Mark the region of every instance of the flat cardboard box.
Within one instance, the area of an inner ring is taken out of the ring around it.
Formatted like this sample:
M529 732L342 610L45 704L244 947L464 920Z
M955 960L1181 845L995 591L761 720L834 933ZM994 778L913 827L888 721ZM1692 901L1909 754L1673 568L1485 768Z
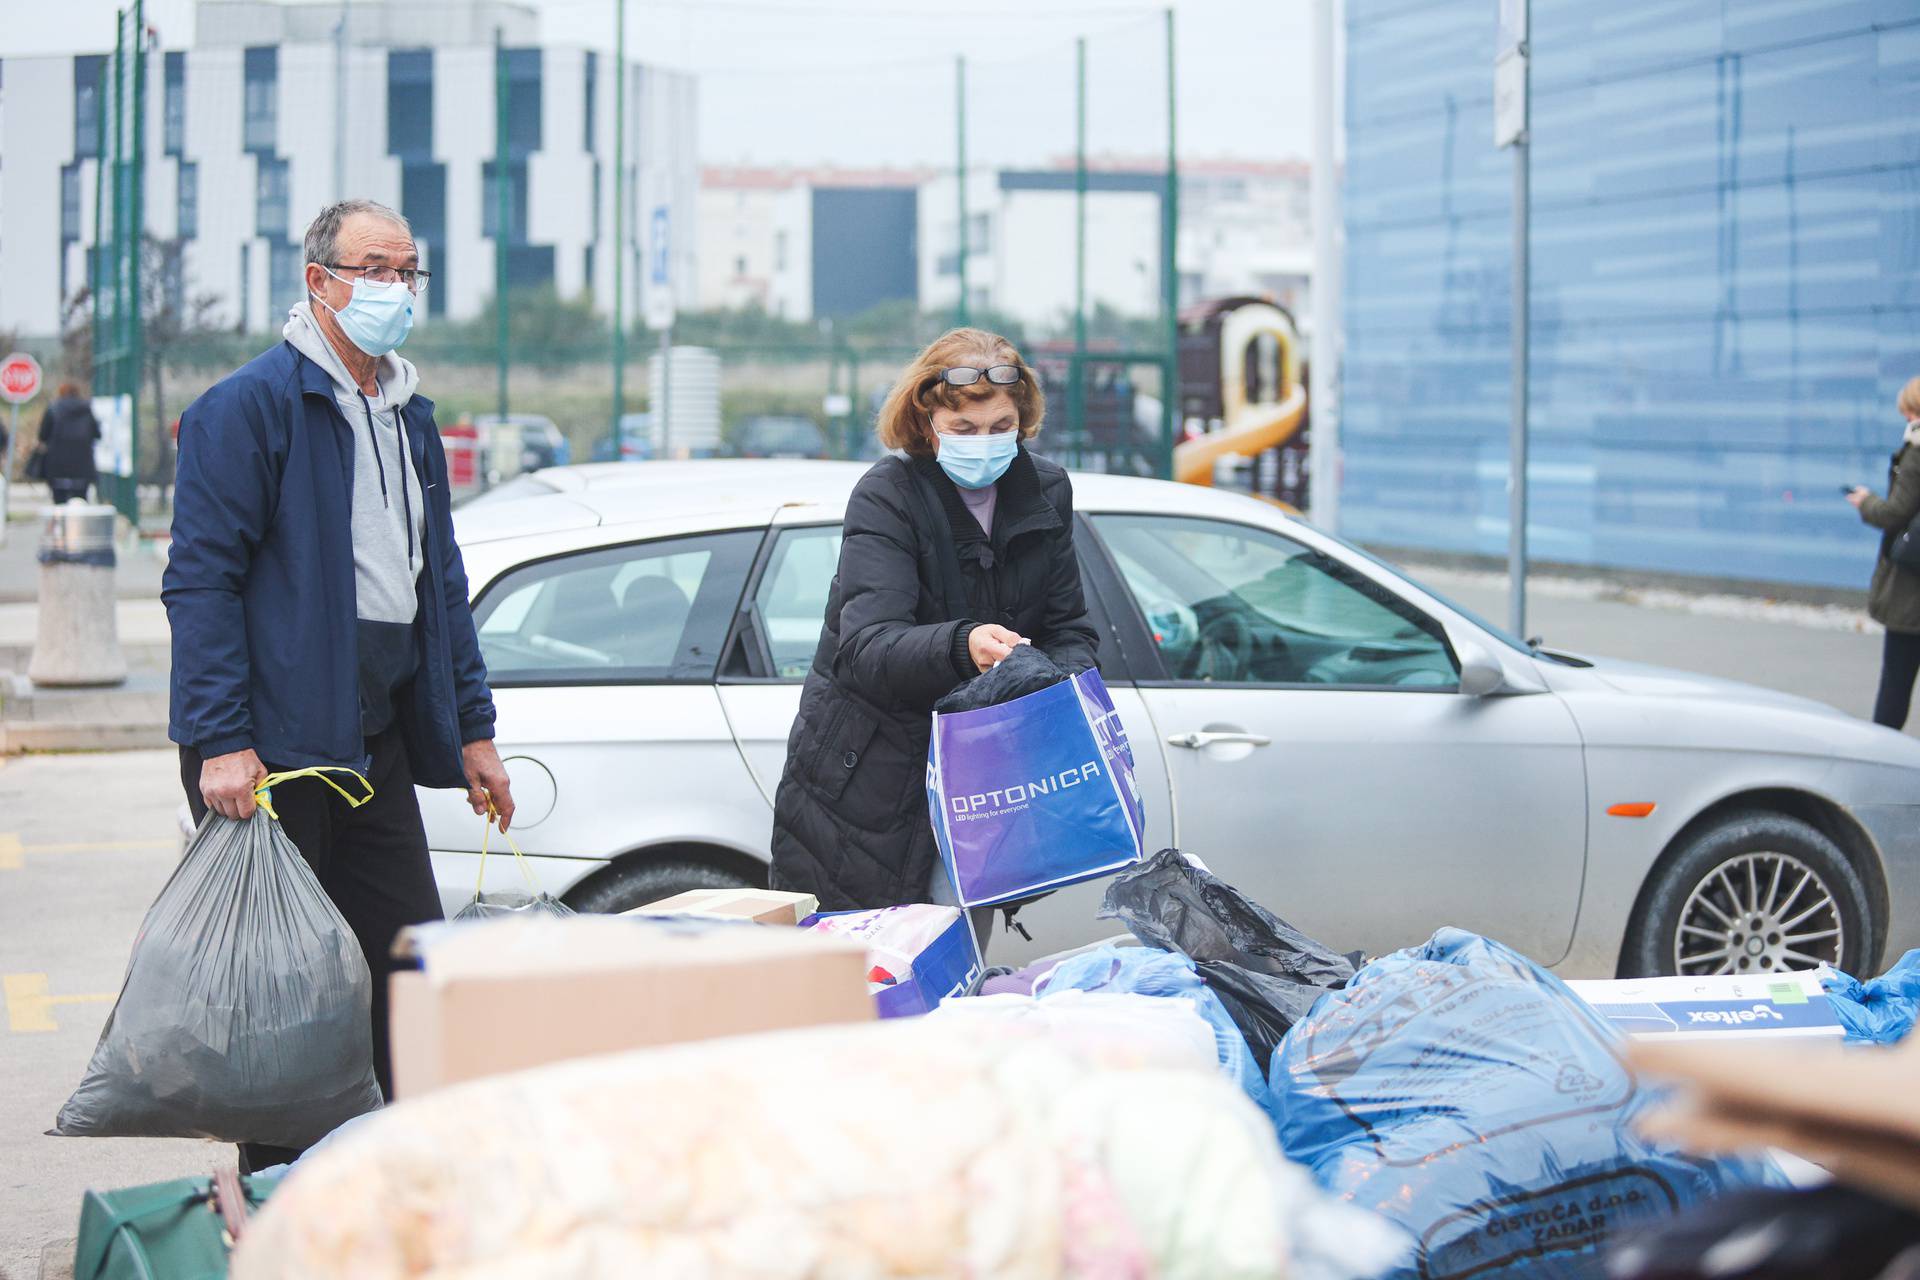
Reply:
M418 961L421 968L393 973L390 986L393 1070L396 1096L409 1099L446 1085L565 1060L649 1046L823 1024L868 1022L876 1016L867 986L865 950L858 942L805 932L686 921L584 915L566 918L530 917L436 925L403 931L395 954Z
M1778 1038L1841 1038L1845 1032L1814 970L1764 974L1691 976L1568 982L1569 988L1629 1036L1664 1040Z
M818 910L818 900L814 895L750 888L693 890L633 909L622 914L646 916L673 916L721 920L744 920L758 923L795 926Z

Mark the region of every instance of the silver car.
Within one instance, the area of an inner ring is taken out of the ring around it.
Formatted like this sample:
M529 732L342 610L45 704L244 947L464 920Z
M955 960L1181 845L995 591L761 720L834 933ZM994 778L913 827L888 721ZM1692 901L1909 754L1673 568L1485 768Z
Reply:
M1920 742L1800 698L1686 673L1533 649L1355 547L1250 498L1172 483L1083 474L1076 482L1077 543L1108 682L1131 739L1148 812L1148 849L1176 844L1304 930L1343 950L1389 951L1451 924L1504 940L1569 976L1776 971L1830 961L1859 973L1920 940ZM787 734L819 633L857 464L730 461L560 468L521 478L462 509L456 518L517 800L527 875L580 909L618 910L692 887L763 881ZM1095 883L1059 893L1021 914L1033 940L1000 935L994 959L1018 959L1108 935ZM449 910L474 894L482 829L458 793L422 792L438 875ZM485 871L490 885L510 888L523 873L499 857Z

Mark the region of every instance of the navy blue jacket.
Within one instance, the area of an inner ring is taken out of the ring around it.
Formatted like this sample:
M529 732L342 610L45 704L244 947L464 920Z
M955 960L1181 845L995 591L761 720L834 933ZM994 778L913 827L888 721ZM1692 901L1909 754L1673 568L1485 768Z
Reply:
M188 407L181 419L172 544L162 592L172 632L170 738L209 758L250 747L276 769L338 764L366 768L358 676L355 573L351 542L354 436L336 402L330 374L283 341L213 387ZM424 566L418 581L418 674L396 697L398 717L416 782L430 787L465 787L462 744L493 737L494 709L468 601L468 584L452 528L445 456L429 400L416 395L400 413L426 498Z

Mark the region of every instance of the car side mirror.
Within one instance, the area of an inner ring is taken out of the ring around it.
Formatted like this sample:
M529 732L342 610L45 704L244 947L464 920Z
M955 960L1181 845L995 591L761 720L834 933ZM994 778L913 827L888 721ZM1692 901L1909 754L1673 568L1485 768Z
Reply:
M1506 672L1496 656L1479 640L1471 638L1456 638L1453 645L1459 668L1459 692L1464 696L1481 697L1498 692L1506 683Z

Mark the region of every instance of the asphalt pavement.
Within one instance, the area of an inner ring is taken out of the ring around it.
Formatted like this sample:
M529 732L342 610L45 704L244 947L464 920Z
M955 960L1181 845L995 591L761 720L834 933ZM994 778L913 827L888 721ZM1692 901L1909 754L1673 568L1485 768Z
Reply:
M1865 719L1872 715L1885 634L1859 610L1840 606L1818 606L1734 596L1615 588L1603 580L1549 578L1530 584L1526 635L1542 637L1547 646L1585 656L1629 660L1714 675L1809 697ZM1409 570L1420 582L1504 628L1509 614L1505 576L1414 566ZM1920 716L1907 725L1910 734L1920 731Z
M205 1172L232 1158L232 1148L194 1141L67 1139L44 1136L61 1104L81 1077L113 999L143 913L173 867L179 850L175 814L180 798L175 757L169 750L0 758L0 976L6 1003L0 1025L0 1067L8 1078L0 1093L0 1280L39 1280L66 1275L82 1192ZM1546 580L1536 585L1527 630L1569 650L1693 669L1811 696L1858 715L1868 712L1875 692L1881 639L1854 610L1737 599L1626 592L1600 583ZM1432 569L1418 575L1440 591L1491 619L1505 618L1505 587L1496 576Z
M0 1213L0 1280L30 1280L67 1275L82 1192L89 1187L121 1187L206 1172L233 1156L233 1148L197 1141L44 1137L68 1094L80 1080L119 985L143 914L176 864L180 846L173 815L181 799L174 753L148 752L0 757L0 988L6 1000L0 1030Z

